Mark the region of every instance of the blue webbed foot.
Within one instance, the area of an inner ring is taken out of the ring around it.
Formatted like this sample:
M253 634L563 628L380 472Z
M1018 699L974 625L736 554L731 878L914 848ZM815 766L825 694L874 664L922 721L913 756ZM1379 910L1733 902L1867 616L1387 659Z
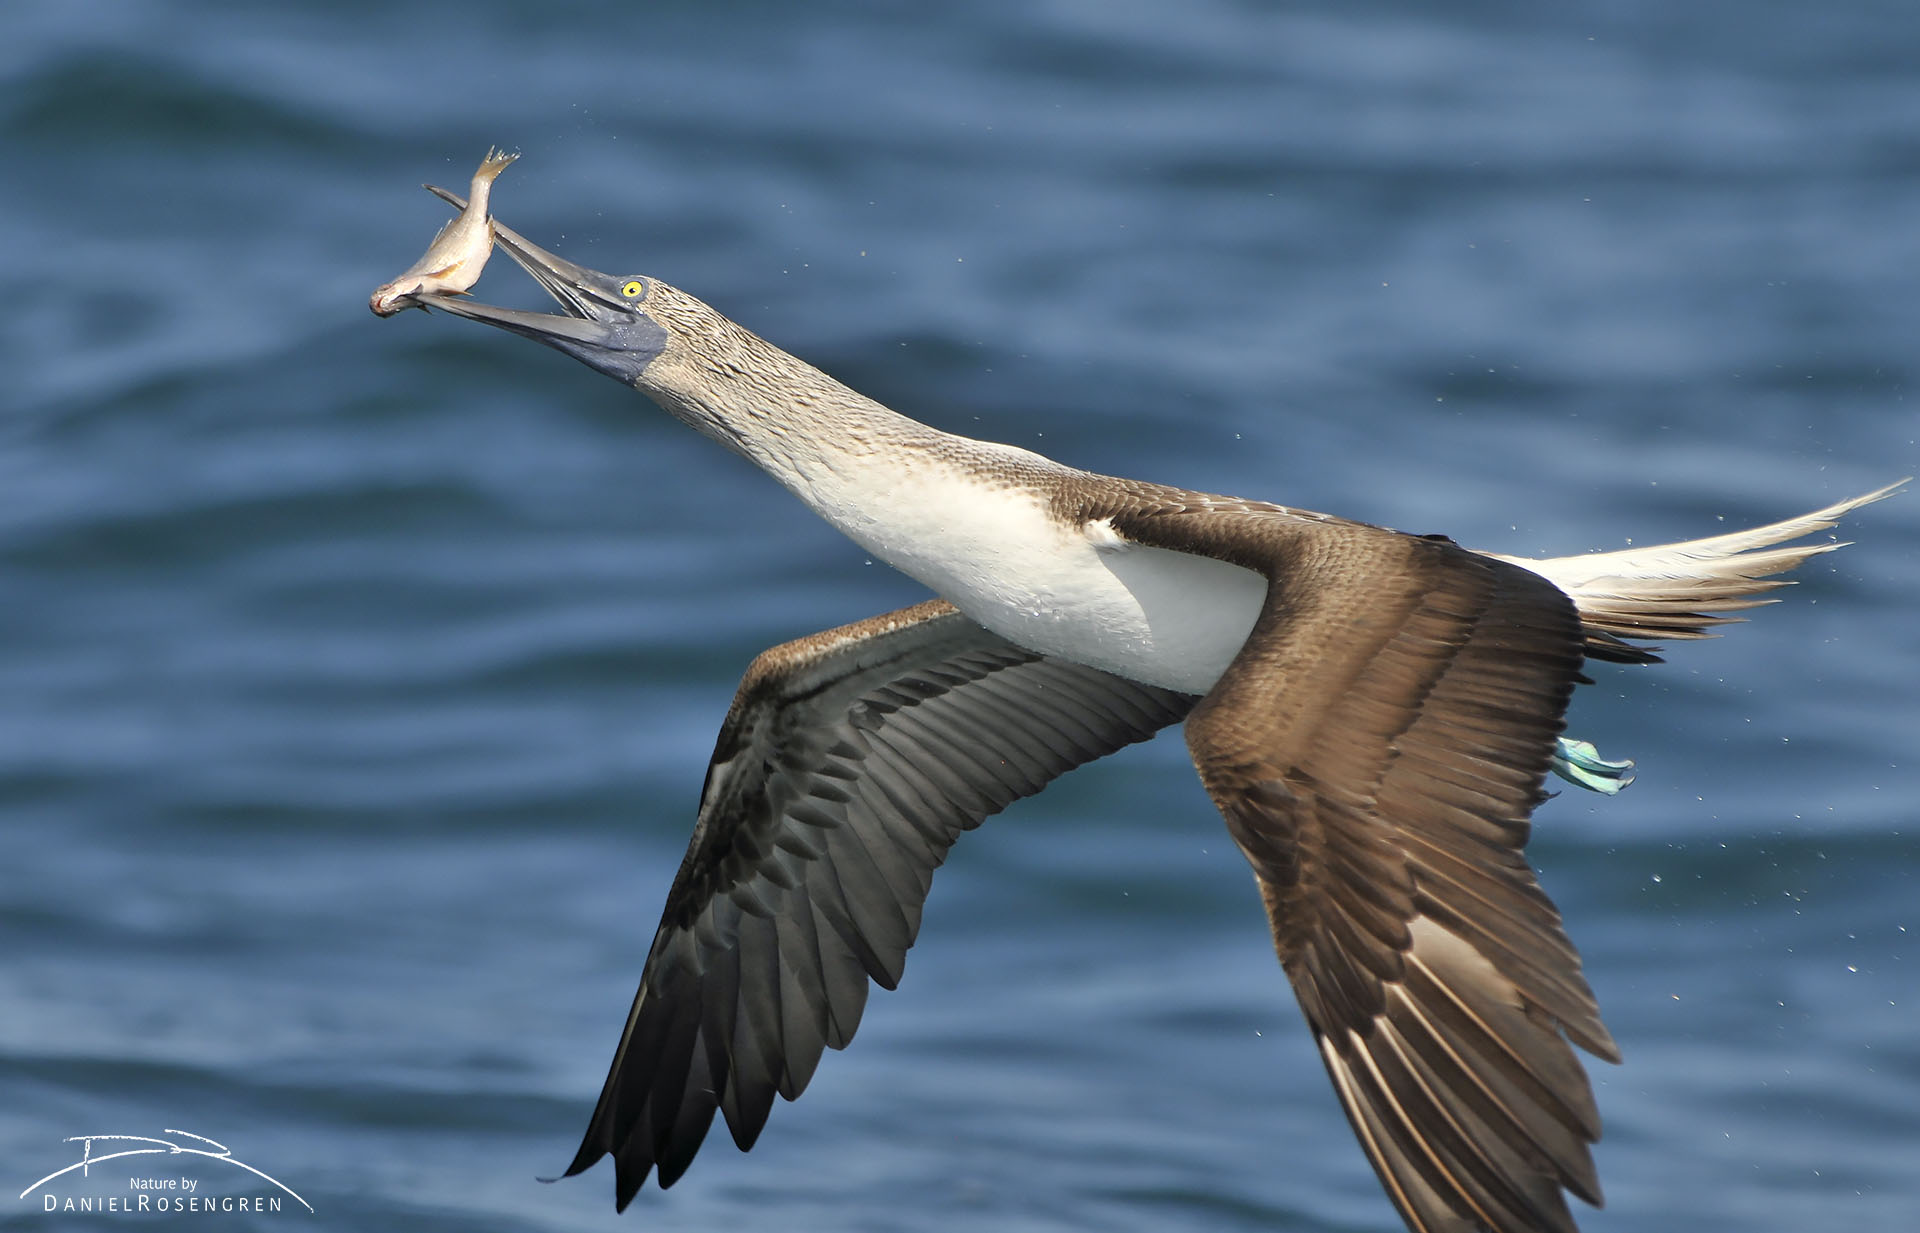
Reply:
M1586 741L1570 740L1563 737L1558 739L1551 765L1553 773L1580 787L1606 795L1614 795L1633 782L1632 770L1635 764L1632 760L1610 761L1600 757L1594 745Z

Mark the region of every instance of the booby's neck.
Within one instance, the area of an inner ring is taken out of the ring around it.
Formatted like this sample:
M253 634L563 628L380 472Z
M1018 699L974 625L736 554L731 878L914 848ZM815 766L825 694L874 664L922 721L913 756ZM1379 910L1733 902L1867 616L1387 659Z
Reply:
M663 283L651 283L646 303L648 315L665 327L669 337L660 355L648 364L635 386L680 420L754 462L823 515L846 501L833 492L857 474L863 483L872 479L871 463L883 457L907 464L915 454L952 452L967 442L888 409L745 329L698 300Z
M1216 681L1251 630L1267 586L1258 574L1208 558L1121 543L1101 521L1076 512L1091 494L1109 506L1126 502L1140 485L1074 470L1025 449L944 433L888 409L766 342L688 295L656 282L649 290L646 312L668 332L668 342L635 384L671 414L753 461L849 538L950 601L978 623L1025 647L1168 688L1202 694Z

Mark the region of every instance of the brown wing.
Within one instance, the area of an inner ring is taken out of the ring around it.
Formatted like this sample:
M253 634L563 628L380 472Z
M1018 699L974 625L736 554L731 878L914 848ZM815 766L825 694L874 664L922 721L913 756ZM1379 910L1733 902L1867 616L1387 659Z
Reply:
M1277 948L1355 1131L1393 1202L1413 1230L1573 1231L1562 1187L1597 1205L1601 1194L1588 1147L1601 1130L1590 1088L1567 1040L1611 1061L1619 1060L1568 938L1521 852L1582 658L1580 623L1568 598L1536 574L1438 542L1366 526L1200 506L1113 518L1124 539L1226 558L1269 575L1269 599L1248 643L1187 724L1189 747L1206 786L1256 873Z
M934 871L960 833L1071 768L1139 740L1184 717L1196 699L1026 652L971 622L941 600L774 647L749 668L719 736L691 844L673 886L603 1092L568 1176L612 1153L622 1210L655 1168L664 1187L685 1172L719 1109L742 1150L754 1143L777 1093L791 1101L805 1088L825 1047L843 1048L855 1033L871 980L890 990L899 981Z

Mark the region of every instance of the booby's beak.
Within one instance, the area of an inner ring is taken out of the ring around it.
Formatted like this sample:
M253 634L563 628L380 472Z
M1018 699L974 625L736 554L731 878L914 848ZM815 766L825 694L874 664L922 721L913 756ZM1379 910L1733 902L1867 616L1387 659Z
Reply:
M548 344L629 385L666 344L665 331L645 314L644 303L623 295L622 287L631 283L569 261L536 245L495 219L495 243L522 267L559 303L562 313L540 313L494 306L460 296L437 293L419 295L418 300L429 307L494 326ZM430 192L464 210L465 198L441 187L426 185Z

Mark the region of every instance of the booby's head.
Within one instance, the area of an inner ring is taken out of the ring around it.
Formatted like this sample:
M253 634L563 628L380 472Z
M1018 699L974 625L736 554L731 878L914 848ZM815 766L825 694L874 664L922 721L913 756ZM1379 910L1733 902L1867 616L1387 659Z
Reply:
M647 368L668 346L671 329L653 314L678 295L649 277L608 275L560 258L496 222L495 241L560 304L561 313L539 313L494 306L454 295L432 293L418 296L419 302L436 309L492 325L547 344L628 385L640 385ZM436 194L461 205L456 195L434 188Z
M731 321L695 297L648 276L605 274L557 257L492 219L494 240L558 302L560 312L542 313L497 307L450 294L424 293L413 298L422 305L510 331L546 344L644 394L676 418L779 474L790 442L805 439L782 425L802 412L835 425L815 431L845 434L857 420L869 434L880 419L895 437L933 432L871 402ZM436 194L464 210L465 202L455 194L429 186Z

